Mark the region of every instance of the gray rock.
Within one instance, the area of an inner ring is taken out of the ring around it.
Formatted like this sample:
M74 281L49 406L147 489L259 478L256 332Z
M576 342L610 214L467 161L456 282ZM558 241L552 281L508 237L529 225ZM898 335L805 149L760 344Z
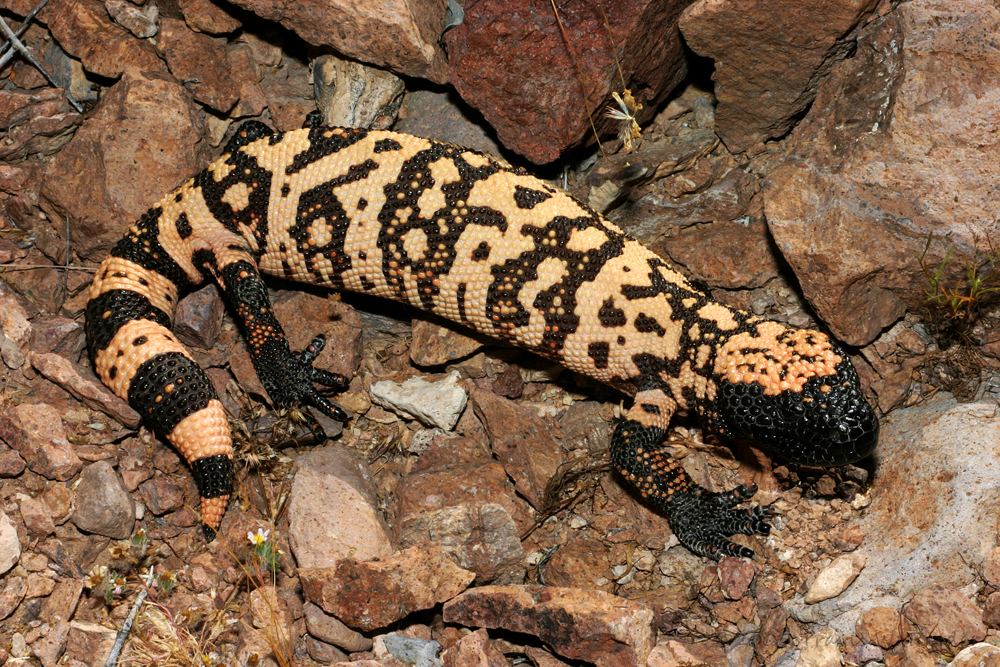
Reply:
M860 525L866 537L856 553L867 557L867 564L852 585L840 596L807 606L800 596L786 603L785 608L797 620L833 627L842 634L853 634L858 617L866 610L879 605L897 609L917 592L935 583L958 590L976 581L986 558L996 545L996 508L1000 500L1000 459L995 448L1000 439L1000 420L995 418L996 404L988 403L959 404L951 395L941 393L919 406L896 411L883 421L881 439L876 453L878 466L872 490L872 502Z
M108 461L100 461L84 468L77 490L77 508L72 518L73 523L82 531L101 535L115 539L124 539L130 536L135 522L135 502L127 490L121 478Z

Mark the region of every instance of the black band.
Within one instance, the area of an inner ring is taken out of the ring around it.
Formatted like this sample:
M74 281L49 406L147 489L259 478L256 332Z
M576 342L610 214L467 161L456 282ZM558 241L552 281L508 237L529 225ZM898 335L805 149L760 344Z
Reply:
M233 462L226 454L221 454L198 459L191 463L192 473L202 498L213 498L231 495L233 486Z
M156 356L141 364L130 382L128 392L128 402L138 412L149 426L163 435L169 435L180 421L206 407L211 399L216 398L216 392L207 375L196 364L179 352L167 352Z

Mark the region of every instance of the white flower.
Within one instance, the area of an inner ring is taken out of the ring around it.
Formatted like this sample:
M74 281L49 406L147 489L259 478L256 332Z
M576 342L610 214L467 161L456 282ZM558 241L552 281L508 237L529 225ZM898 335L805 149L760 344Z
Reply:
M268 530L263 530L259 528L256 533L248 532L247 536L250 543L259 546L264 544L268 540L270 531Z

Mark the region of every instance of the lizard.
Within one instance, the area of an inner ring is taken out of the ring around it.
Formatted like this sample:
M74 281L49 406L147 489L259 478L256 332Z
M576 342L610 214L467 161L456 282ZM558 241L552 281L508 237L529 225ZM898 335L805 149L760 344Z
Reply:
M437 141L388 131L325 127L312 116L302 129L276 133L259 120L241 124L216 161L166 196L133 224L99 267L90 289L85 328L91 360L101 380L129 404L188 461L200 494L202 526L209 541L218 529L233 489L233 447L226 416L211 381L169 329L179 296L208 281L216 281L233 307L260 382L278 407L314 407L338 421L348 416L315 386L343 392L349 379L312 365L326 341L319 335L303 351L293 352L272 310L262 274L392 299L433 313L551 359L633 397L633 404L614 428L609 447L612 464L649 504L663 512L681 544L700 556L753 556L753 551L730 540L734 534L769 535L772 506L737 507L758 491L754 483L715 493L697 485L661 444L674 414L694 411L706 429L729 439L743 439L794 462L826 466L843 465L867 457L877 444L879 425L848 356L829 335L817 330L792 328L716 302L660 256L565 191L497 157Z

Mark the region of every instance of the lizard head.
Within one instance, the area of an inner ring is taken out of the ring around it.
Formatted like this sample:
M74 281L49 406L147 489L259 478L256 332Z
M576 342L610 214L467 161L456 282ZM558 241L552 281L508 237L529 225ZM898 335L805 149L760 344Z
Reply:
M879 420L863 395L857 374L849 359L826 334L812 330L787 328L775 322L761 321L752 323L747 331L729 337L721 346L715 360L716 396L704 413L711 428L729 437L746 439L765 450L776 451L793 462L827 466L842 465L859 460L871 454L877 444Z

